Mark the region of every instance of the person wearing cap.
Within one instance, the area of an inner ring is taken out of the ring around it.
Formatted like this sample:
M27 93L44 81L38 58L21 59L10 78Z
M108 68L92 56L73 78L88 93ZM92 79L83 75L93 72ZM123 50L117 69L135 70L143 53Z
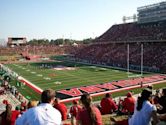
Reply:
M23 114L23 115L16 120L16 125L61 125L61 115L59 111L53 107L54 102L55 98L55 91L51 89L46 89L48 90L44 90L41 95L41 104L35 107L29 109L24 113Z
M126 96L127 96L122 103L123 111L125 113L132 115L134 112L135 102L136 104L136 99L133 97L131 92L128 92Z
M71 124L74 125L75 123L75 119L79 111L81 111L82 108L79 104L77 100L74 100L72 101L73 105L70 109L70 111L69 111L71 115Z
M113 112L118 109L118 108L114 101L112 100L111 95L112 94L107 93L103 99L102 99L100 103L101 107L101 112L104 116L104 114L109 114Z

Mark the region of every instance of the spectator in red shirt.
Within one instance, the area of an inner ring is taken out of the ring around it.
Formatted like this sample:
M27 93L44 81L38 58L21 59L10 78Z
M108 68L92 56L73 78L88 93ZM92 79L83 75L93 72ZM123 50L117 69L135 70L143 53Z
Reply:
M20 113L18 110L14 110L13 112L12 110L11 120L12 124L10 125L15 125L15 122L18 117L19 117Z
M92 99L90 95L88 94L84 94L81 96L81 100L80 98L82 105L83 103L83 107L81 111L79 112L78 113L77 118L76 116L77 124L78 125L102 125L102 119L101 114L98 108L93 105L92 104Z
M67 108L65 104L61 103L59 98L56 98L55 101L54 108L55 108L60 111L60 112L62 116L62 120L66 120L67 118Z
M81 111L82 107L79 105L77 100L73 100L73 105L70 109L71 119L71 124L74 125L75 123L75 119L79 111Z
M134 97L133 97L131 92L128 92L127 95L127 99L126 97L122 103L124 113L126 113L132 115L134 113L134 109L136 101Z
M16 111L12 111L12 105L8 104L6 106L6 111L4 111L1 115L0 114L1 120L0 124L3 125L15 125L15 122L19 115L19 111L15 110Z
M115 109L116 111L118 107L117 106L113 100L112 99L110 94L108 92L103 99L102 99L100 103L101 107L101 113L104 114L109 114L115 111Z

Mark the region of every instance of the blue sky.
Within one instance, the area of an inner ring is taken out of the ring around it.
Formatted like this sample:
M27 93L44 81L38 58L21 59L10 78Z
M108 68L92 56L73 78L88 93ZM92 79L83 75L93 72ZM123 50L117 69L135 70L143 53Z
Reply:
M28 38L28 40L35 38L39 39L41 38L54 39L61 38L65 38L78 39L78 40L92 37L93 38L102 34L111 27L114 23L122 23L122 16L130 16L137 12L136 11L137 7L155 3L163 1L164 0L0 0L0 38L7 39L7 37L19 37L23 36Z

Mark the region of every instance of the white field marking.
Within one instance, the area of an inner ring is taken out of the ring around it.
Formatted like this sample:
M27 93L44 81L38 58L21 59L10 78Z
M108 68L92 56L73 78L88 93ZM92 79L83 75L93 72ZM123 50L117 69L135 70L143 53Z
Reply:
M42 78L46 80L51 80L51 78L47 77Z
M58 83L60 86L61 82L57 81L53 83L57 85Z
M40 74L37 74L37 76L41 76L40 77L44 75Z
M112 71L116 72L120 72L117 70L112 70Z
M60 65L57 66L52 69L57 70L76 70L76 68L74 67L68 67Z
M90 68L98 68L95 66L90 66Z

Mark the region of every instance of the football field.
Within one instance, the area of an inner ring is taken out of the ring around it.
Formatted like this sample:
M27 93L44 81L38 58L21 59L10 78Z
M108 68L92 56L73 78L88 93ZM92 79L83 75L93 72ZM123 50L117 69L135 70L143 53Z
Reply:
M108 68L101 67L89 65L74 63L66 62L56 61L54 62L45 62L29 63L9 64L5 65L8 67L13 71L17 73L18 75L23 77L40 88L44 90L44 89L51 88L55 90L67 89L75 87L86 86L95 84L106 83L110 82L124 79L128 79L128 75L126 71L124 71ZM23 90L23 88L19 88L19 91L22 91L23 95L29 95L34 98L38 98L38 94L32 90L28 87L25 86ZM135 73L130 73L133 75L138 75Z

